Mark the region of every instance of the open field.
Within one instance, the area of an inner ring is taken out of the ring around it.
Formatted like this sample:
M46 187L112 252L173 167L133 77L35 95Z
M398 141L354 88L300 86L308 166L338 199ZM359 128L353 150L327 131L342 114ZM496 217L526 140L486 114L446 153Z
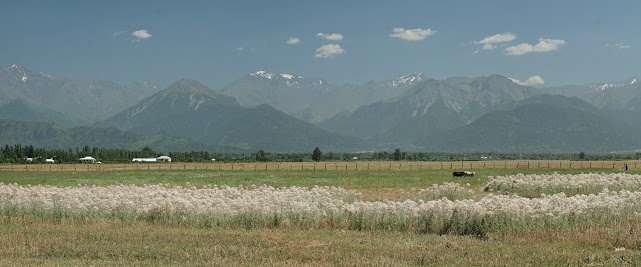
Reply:
M473 166L476 177L451 177L451 170L416 165L400 170L360 170L355 170L277 170L235 171L212 169L111 170L105 164L100 171L3 170L0 176L0 265L125 265L334 266L338 265L395 266L439 265L514 266L569 265L638 266L641 262L641 192L641 169L631 169L623 175L621 167L590 169L571 168L484 168ZM601 190L608 187L610 192L587 196ZM568 188L576 190L567 195L563 194ZM486 185L492 193L482 191ZM588 172L600 174L596 175L581 175Z

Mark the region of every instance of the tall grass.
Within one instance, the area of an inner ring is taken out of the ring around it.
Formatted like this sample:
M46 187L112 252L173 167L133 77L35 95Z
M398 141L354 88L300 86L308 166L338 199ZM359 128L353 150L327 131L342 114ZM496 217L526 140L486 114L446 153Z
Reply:
M345 229L363 231L393 231L419 233L470 235L483 239L490 233L528 229L549 229L597 223L607 224L628 219L638 220L641 215L641 192L605 192L595 195L581 195L567 196L562 193L533 199L511 195L488 195L478 200L451 200L444 198L435 200L373 201L361 201L355 192L335 187L291 188L276 188L265 186L248 187L208 186L199 189L193 186L178 187L158 186L116 186L100 187L88 186L66 187L5 185L0 184L0 215L7 217L29 217L56 220L90 221L104 219L113 219L124 222L142 221L155 224L189 227L215 227L252 229L260 228L333 229Z
M565 193L566 195L589 194L597 194L605 190L610 191L619 191L623 190L634 191L641 190L641 175L637 174L617 173L583 173L574 175L553 173L554 174L519 174L503 176L488 177L488 182L483 189L486 191L493 191L507 193L514 193L523 196L535 197L542 194L550 194Z

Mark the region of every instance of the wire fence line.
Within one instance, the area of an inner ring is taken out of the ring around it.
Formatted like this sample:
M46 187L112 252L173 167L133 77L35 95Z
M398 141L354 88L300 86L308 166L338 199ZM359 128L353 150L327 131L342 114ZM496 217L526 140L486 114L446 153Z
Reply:
M368 162L260 162L238 163L129 163L107 164L6 164L0 164L0 171L118 171L149 170L191 170L250 171L279 170L283 171L292 170L408 170L436 169L461 170L490 169L539 169L543 168L552 169L625 169L626 165L629 170L641 168L641 160L621 161L580 161L558 160L509 160L507 161L483 161L429 162L422 161L410 162L405 161L397 162L376 161Z

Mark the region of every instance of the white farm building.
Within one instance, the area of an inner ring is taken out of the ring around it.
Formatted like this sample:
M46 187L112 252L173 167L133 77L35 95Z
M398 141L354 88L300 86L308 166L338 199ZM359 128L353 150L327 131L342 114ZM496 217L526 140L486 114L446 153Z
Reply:
M132 162L139 163L147 163L166 162L171 162L171 158L167 156L161 156L157 158L134 158L133 157Z
M88 156L78 159L83 163L95 163L96 161L96 159L90 156Z

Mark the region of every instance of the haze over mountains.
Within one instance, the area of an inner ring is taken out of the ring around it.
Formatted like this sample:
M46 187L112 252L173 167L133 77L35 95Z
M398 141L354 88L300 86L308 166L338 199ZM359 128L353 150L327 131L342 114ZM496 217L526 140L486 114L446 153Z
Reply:
M507 77L496 75L484 77L456 77L440 80L416 73L381 82L372 81L361 85L337 84L323 78L308 78L292 74L277 74L266 71L253 72L218 90L213 90L195 80L182 79L163 89L148 82L134 82L122 85L106 81L80 81L56 77L14 64L0 70L0 135L2 143L19 143L50 147L101 146L136 149L145 144L162 151L195 150L241 151L263 149L276 152L305 152L317 146L326 151L390 150L398 147L409 150L449 151L556 152L612 152L641 150L641 84L635 78L625 81L543 88L535 88L517 84Z
M221 93L235 97L242 106L252 107L267 104L296 117L314 123L322 121L342 112L351 112L363 105L400 95L408 88L426 78L425 74L417 73L400 77L396 79L379 82L372 81L362 85L347 84L343 85L336 84L324 79L306 78L301 76L288 74L276 74L265 71L257 71L239 79L221 90Z
M47 122L54 122L64 126L71 126L88 125L107 118L135 104L144 98L160 90L157 86L149 82L133 82L123 85L108 81L84 81L55 76L41 72L32 71L27 68L17 64L4 68L0 68L0 108L10 103L13 107L11 111L4 110L5 112L22 113L33 113L35 117L47 117ZM6 113L0 113L0 117Z
M188 79L181 79L171 85L166 89L142 101L138 104L96 125L103 127L111 127L142 134L150 134L162 132L175 136L184 136L203 143L224 146L232 146L249 149L263 148L273 151L304 151L315 145L325 147L332 150L347 150L361 148L365 143L355 138L345 137L320 129L312 124L295 118L265 104L250 108L240 106L234 98L217 93L196 81Z

